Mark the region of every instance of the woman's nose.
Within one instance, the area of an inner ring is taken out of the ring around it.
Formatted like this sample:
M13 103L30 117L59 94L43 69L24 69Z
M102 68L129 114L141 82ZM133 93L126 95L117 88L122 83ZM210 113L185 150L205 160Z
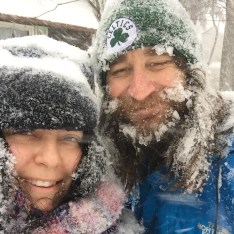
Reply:
M58 167L61 163L61 157L59 148L58 143L54 140L49 140L45 141L42 141L40 145L40 148L36 154L35 159L35 163L43 165L49 168L54 168Z

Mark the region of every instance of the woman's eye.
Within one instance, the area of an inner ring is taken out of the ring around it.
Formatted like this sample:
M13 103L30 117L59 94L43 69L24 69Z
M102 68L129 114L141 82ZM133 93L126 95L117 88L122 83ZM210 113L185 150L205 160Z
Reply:
M82 139L80 137L76 136L67 136L63 137L63 140L69 142L82 143Z

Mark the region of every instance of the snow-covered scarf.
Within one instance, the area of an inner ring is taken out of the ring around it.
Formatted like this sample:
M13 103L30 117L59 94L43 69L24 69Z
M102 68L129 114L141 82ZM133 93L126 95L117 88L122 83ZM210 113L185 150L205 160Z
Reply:
M122 211L125 198L124 192L120 186L115 183L108 181L106 181L101 183L94 194L88 197L82 198L77 201L69 202L62 205L51 212L43 213L36 209L33 211L35 217L31 221L27 221L27 214L21 208L26 205L22 193L17 194L17 210L21 209L17 216L12 217L16 226L13 228L21 233L44 234L65 234L69 233L73 234L90 233L96 234L101 233L114 233L117 229L117 222Z
M104 178L106 176L101 176L94 170L99 170L99 173L104 173L102 165L96 165L98 161L104 161L103 148L93 143L89 148L89 153L78 169L74 179L77 177L87 177L80 185L82 194L82 198L75 196L72 201L63 204L52 211L46 213L34 208L28 207L25 196L12 181L17 177L14 168L14 157L8 150L4 140L0 138L0 197L0 230L4 230L4 233L32 233L36 234L51 233L101 233L107 230L115 230L115 225L124 207L125 194L121 186ZM97 156L100 160L95 160ZM86 174L84 170L89 170ZM96 180L92 178L96 175ZM89 188L91 185L94 189ZM90 172L93 176L89 175Z
M50 220L42 227L37 228L31 233L36 234L40 234L57 233L61 234L70 233L102 233L115 224L119 217L123 208L124 198L124 193L121 188L117 185L113 183L109 182L103 182L99 187L93 196L87 198L83 198L76 202L70 202L66 215L60 216L61 220L56 220L56 216L55 218ZM65 212L61 210L60 214Z

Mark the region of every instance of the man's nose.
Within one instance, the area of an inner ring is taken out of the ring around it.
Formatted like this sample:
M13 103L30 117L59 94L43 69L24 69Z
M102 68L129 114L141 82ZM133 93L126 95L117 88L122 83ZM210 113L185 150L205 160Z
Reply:
M59 166L61 164L62 160L60 153L59 147L57 142L53 140L49 140L45 141L42 141L40 145L40 149L37 152L35 158L35 162L38 164L43 165L49 168L55 168Z
M140 69L137 69L133 71L132 78L129 85L127 92L127 94L137 101L141 101L147 98L150 94L156 90L155 87L155 85L146 72Z

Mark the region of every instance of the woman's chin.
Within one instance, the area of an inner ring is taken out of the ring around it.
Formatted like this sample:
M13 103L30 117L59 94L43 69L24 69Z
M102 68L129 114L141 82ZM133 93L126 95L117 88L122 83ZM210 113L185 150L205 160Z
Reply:
M21 187L24 193L27 194L28 199L30 204L30 206L37 208L43 211L49 211L53 209L57 206L58 206L65 194L66 189L63 185L59 183L49 187L45 187L37 186L30 184L26 183Z

